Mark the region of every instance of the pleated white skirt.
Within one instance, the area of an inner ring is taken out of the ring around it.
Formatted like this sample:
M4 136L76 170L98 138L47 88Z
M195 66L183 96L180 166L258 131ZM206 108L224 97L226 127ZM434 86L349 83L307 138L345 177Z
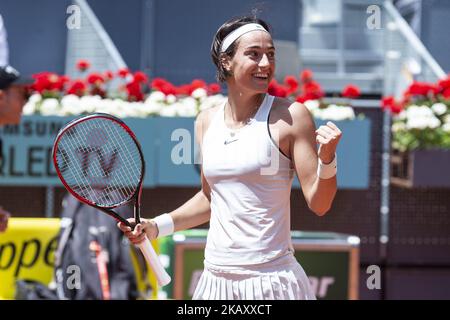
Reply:
M290 254L267 263L258 265L242 266L215 266L205 261L205 267L192 298L194 300L315 300L316 298L312 290L308 279L303 269L292 254Z

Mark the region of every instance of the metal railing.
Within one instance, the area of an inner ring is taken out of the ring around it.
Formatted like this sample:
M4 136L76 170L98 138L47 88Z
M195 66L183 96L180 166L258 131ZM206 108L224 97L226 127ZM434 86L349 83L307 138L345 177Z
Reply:
M395 8L391 1L385 1L383 5L385 14L384 15L385 60L384 69L384 95L392 95L398 98L402 97L403 93L410 84L414 81L435 82L439 79L444 78L446 74L429 52L411 28ZM387 245L389 241L390 230L389 229L390 223L389 219L390 207L390 190L391 126L392 120L389 111L385 111L383 117L382 161L381 193L380 202L380 256L384 264L387 258Z
M76 67L77 60L84 59L89 61L91 65L90 71L103 72L109 70L116 71L127 66L119 52L106 31L90 7L86 0L73 0L74 5L78 6L80 10L80 17L81 21L79 30L76 28L68 30L66 57L66 74L72 78L78 78L80 74ZM109 89L115 88L114 80Z
M92 10L86 0L73 0L73 4L79 7L79 12L80 24L79 28L68 28L67 41L65 74L74 79L85 77L76 67L77 62L82 59L89 61L90 65L90 71L100 72L102 73L109 70L114 72L122 68L128 67L109 36ZM45 209L47 217L52 217L54 212L55 191L53 187L46 187L46 207ZM119 85L119 80L112 80L108 85L108 91L115 91Z
M384 95L393 95L396 97L400 97L409 84L414 80L428 82L435 82L439 79L446 77L445 73L415 33L390 1L385 1L384 5L385 17L384 21L385 37L385 64Z

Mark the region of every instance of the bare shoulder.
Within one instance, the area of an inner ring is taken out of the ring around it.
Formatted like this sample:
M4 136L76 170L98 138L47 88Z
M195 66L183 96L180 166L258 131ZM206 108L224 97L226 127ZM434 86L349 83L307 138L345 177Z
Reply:
M215 113L220 109L220 105L219 105L201 111L197 116L197 117L196 121L201 122L204 128L209 126L209 124Z
M203 138L205 132L206 132L213 117L220 108L220 105L213 107L201 111L197 116L195 122L196 131L198 136L198 138Z
M297 133L314 128L314 122L311 114L307 108L302 104L297 102L293 102L287 99L277 97L274 101L272 108L271 115L271 123L282 122L288 129L289 133L293 134Z

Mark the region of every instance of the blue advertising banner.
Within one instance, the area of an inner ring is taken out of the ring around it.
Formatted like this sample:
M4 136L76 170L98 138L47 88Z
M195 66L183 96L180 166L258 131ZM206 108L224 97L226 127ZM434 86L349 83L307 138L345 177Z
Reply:
M142 147L146 164L146 173L144 181L144 187L170 186L200 186L198 150L195 140L194 124L195 118L173 117L156 117L143 119L137 118L126 118L122 120L134 131ZM64 125L76 117L36 116L24 116L20 125L14 126L6 126L0 129L0 135L3 141L3 160L0 166L0 185L7 186L62 186L53 167L52 156L52 150L53 142L58 132ZM350 189L367 189L369 185L370 151L370 119L343 121L335 122L344 133L338 148L338 187ZM299 184L296 178L293 186L298 188ZM316 121L316 126L320 126L324 121Z
M62 186L53 166L52 155L52 151L53 143L58 132L64 125L77 117L39 116L24 116L21 121L20 125L12 126L8 125L1 128L0 135L3 142L3 160L0 166L0 185L8 186ZM146 164L146 174L144 180L144 187L153 187L157 183L154 175L156 162L155 145L157 133L157 128L155 124L157 120L153 118L145 119L139 119L131 118L125 120L126 124L134 131L142 147Z

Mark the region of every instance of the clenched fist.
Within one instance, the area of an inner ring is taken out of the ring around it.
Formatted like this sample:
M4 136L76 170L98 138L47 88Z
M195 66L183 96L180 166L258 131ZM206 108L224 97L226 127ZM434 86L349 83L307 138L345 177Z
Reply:
M325 124L327 125L322 125L315 131L316 135L316 141L319 145L318 155L322 163L326 164L332 162L334 158L339 141L342 136L342 132L335 124L329 121Z

